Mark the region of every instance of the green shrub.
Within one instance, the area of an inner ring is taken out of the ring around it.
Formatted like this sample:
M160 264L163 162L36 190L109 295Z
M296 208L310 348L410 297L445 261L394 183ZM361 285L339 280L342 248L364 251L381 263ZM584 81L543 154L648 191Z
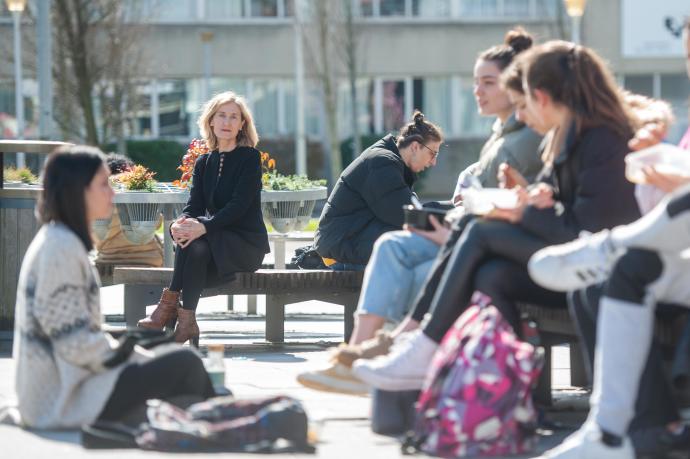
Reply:
M136 163L144 166L150 170L156 173L155 179L160 182L170 182L180 178L180 172L176 169L181 163L182 157L186 151L187 146L174 141L166 140L131 140L127 142L127 151L126 155ZM108 152L116 150L116 144L109 144L104 146L104 151Z
M32 172L29 168L18 168L11 167L7 168L4 168L3 172L4 180L9 181L18 181L27 184L35 183L39 180Z

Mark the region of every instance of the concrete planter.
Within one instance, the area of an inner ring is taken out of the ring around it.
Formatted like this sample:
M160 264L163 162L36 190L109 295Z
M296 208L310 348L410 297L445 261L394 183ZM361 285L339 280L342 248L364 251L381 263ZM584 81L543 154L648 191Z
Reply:
M272 225L277 232L284 233L301 230L309 223L316 201L327 197L327 191L326 187L314 187L316 188L296 191L284 191L262 190L261 196L262 202L261 206L263 215L265 220Z

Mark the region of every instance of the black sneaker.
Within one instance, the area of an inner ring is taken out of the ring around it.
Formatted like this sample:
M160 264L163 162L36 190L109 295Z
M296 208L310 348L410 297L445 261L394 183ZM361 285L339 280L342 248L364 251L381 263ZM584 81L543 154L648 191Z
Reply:
M630 436L633 446L638 457L651 458L665 458L669 452L676 450L687 450L690 446L690 430L686 425L680 434L673 434L664 426L655 426L630 432Z

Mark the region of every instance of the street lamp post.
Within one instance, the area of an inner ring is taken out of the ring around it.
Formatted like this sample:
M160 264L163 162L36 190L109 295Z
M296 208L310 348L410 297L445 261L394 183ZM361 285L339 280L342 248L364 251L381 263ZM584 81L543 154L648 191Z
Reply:
M571 19L571 40L573 43L580 44L581 40L580 31L581 20L586 6L587 0L564 0L567 12Z
M295 0L294 5L294 39L295 69L296 130L295 137L296 173L302 175L307 175L307 158L306 145L305 122L305 108L304 104L305 94L304 69L301 15L303 6L301 0Z
M21 44L21 31L20 27L21 15L25 8L26 4L26 0L6 0L7 9L12 13L13 19L14 50L15 86L15 99L16 139L23 139L24 135L24 111L23 96L22 73ZM17 167L21 168L25 166L25 157L24 153L17 153L16 157Z

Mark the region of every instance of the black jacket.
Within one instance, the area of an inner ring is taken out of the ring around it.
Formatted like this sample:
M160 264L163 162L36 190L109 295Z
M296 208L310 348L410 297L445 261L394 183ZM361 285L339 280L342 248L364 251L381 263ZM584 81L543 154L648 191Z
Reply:
M322 257L332 258L344 263L366 264L372 252L374 243L379 236L386 232L401 229L403 222L402 206L411 202L412 188L416 175L406 166L401 157L393 135L388 135L369 147L344 170L330 195L322 212L315 238L315 248Z
M521 223L524 228L554 245L576 239L582 230L594 232L632 222L640 217L640 212L634 196L634 185L625 178L625 166L624 159L628 152L627 139L623 138L607 127L586 128L576 140L574 125L570 130L563 148L552 166L545 166L537 180L551 185L554 189L554 197L558 204L554 208L540 209L530 206L525 210Z
M192 186L189 199L181 214L196 218L205 226L207 232L204 236L208 240L220 280L229 280L234 272L254 271L260 267L265 254L269 252L268 238L261 211L261 168L259 151L250 147L238 147L231 152L225 153L222 175L218 177L220 153L216 151L200 156L195 163Z

